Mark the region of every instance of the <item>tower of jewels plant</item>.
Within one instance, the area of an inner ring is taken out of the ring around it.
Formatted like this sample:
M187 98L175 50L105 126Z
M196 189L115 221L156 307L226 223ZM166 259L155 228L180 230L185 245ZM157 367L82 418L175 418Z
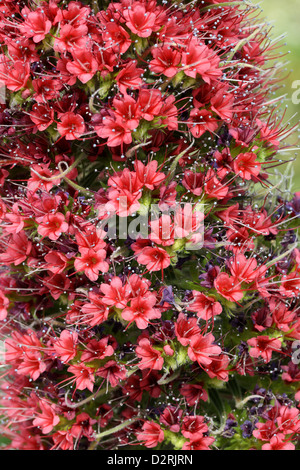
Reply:
M0 0L0 77L3 94L0 109L0 304L1 358L1 440L3 448L44 450L53 449L169 449L182 450L235 449L295 449L299 448L300 356L300 253L297 238L300 208L300 193L292 194L287 160L295 158L286 141L296 128L287 121L278 92L285 52L264 23L259 10L247 1L191 0L50 1Z

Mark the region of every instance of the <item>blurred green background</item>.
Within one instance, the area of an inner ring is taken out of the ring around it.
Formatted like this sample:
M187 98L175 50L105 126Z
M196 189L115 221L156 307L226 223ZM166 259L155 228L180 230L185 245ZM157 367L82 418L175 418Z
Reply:
M291 118L296 113L298 114L290 121L294 124L300 121L300 0L265 0L258 2L254 0L254 3L258 3L263 11L262 15L266 20L273 27L272 32L272 37L277 37L286 32L286 37L281 41L287 45L281 49L291 52L281 60L288 63L286 66L287 70L286 74L290 73L288 77L284 80L285 88L280 90L280 94L287 94L285 103L283 104L282 109L287 105L287 118ZM300 192L300 151L293 166L294 170L294 184L293 189ZM288 139L288 142L294 146L299 146L298 134L297 130L293 136ZM294 151L289 154L285 153L285 159L294 158L297 152ZM294 93L294 99L292 99Z

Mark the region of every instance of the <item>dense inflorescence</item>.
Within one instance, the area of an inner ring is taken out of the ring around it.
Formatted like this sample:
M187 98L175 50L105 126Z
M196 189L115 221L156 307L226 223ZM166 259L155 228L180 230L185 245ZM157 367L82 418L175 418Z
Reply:
M273 41L256 8L246 2L146 0L95 1L0 1L0 79L6 92L0 108L1 155L0 199L0 314L3 349L1 392L3 446L14 449L135 449L144 448L197 450L212 449L296 449L299 437L300 371L298 367L300 331L300 254L297 242L297 227L300 210L300 193L291 194L282 158L287 150L285 140L294 128L284 123L284 115L274 94L278 86L279 43Z

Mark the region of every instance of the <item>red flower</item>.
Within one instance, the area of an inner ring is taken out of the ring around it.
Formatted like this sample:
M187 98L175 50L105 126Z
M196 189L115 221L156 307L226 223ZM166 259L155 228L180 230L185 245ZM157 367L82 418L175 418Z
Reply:
M250 180L254 176L258 176L260 172L261 168L261 164L256 160L257 156L255 153L250 152L246 153L242 153L237 156L233 161L233 166L235 173L245 180Z
M300 272L294 271L289 274L282 277L282 281L280 287L280 293L285 297L291 298L299 296L300 288Z
M177 74L179 65L181 60L181 54L178 50L173 49L169 46L163 46L161 47L156 47L152 48L152 54L154 58L150 63L149 67L152 71L156 73L161 74L161 73L170 78Z
M141 441L143 441L144 445L148 448L152 448L157 446L158 444L164 440L164 433L159 424L152 422L148 421L144 423L142 428L142 432L138 433L137 435L137 439Z
M50 79L44 78L33 79L32 84L35 92L33 97L37 103L47 105L47 101L57 98L59 94L59 92L63 85L62 86L61 80Z
M155 21L156 21L156 17L154 13L146 10L146 8L143 4L139 2L135 2L133 5L123 12L124 17L126 21L126 26L135 34L140 37L144 38L149 37L154 29Z
M0 321L3 321L7 316L7 308L9 305L9 299L4 295L2 291L0 291Z
M36 164L31 166L31 176L28 180L27 186L29 190L34 192L38 189L40 189L48 192L54 185L56 183L57 185L60 184L60 177L52 181L48 181L46 180L57 176L59 172L54 172L49 169L49 164Z
M220 380L226 382L228 381L229 377L228 378L229 373L227 369L230 362L230 359L224 354L212 359L212 361L207 367L206 371L208 375L212 378L217 377L219 381Z
M72 112L67 112L60 117L61 122L57 124L57 129L61 136L68 140L74 140L79 138L85 131L85 126L84 119L79 115Z
M83 50L76 50L72 52L73 60L72 62L67 62L66 68L71 74L76 76L82 83L86 83L92 79L98 68L98 64L96 60L90 52Z
M56 449L58 448L62 450L72 450L74 449L73 438L69 431L68 431L60 430L62 431L58 431L52 435L52 438L54 442L54 447L53 445L52 449Z
M187 416L183 418L182 425L182 435L188 439L197 440L203 437L203 434L207 432L208 428L207 424L205 424L203 416Z
M237 302L243 298L244 293L240 286L240 282L234 277L230 277L227 273L220 273L214 281L214 285L218 293L224 297L232 302Z
M5 86L11 91L16 92L25 87L29 78L30 74L30 66L28 62L24 62L20 60L13 61L4 55L0 54L0 80L4 82Z
M155 243L164 246L169 246L174 244L174 224L172 221L170 216L164 214L158 219L150 222L151 232L148 238Z
M271 443L265 444L262 446L262 450L270 450L274 451L281 450L295 450L295 445L294 445L290 442L286 440L284 440L285 436L281 433L277 434L276 435L276 436L271 437L270 442Z
M123 286L121 279L116 276L111 279L109 284L100 284L100 290L104 295L101 300L105 305L113 306L117 308L125 308L129 300L129 288L127 285Z
M154 89L141 89L139 93L138 100L137 105L138 103L138 110L143 118L148 121L153 121L154 117L159 115L162 107L162 100L161 91Z
M117 84L120 91L123 95L127 95L127 90L128 88L132 89L136 89L140 88L143 83L141 76L143 73L143 69L139 68L136 68L136 61L132 60L119 72L116 78Z
M117 109L115 109L114 113L120 123L121 121L124 127L133 130L137 128L141 117L141 113L139 112L137 102L130 96L126 94L122 99L115 97L113 101L113 106Z
M54 274L61 274L65 269L67 267L68 259L64 254L58 251L53 250L46 254L44 259L47 263L47 269L53 273Z
M195 37L190 40L190 41L186 49L182 54L182 66L185 73L188 77L196 78L197 73L203 76L205 72L210 69L210 59L213 55L213 53L207 46L202 43L200 43L198 39Z
M184 396L189 406L195 406L200 400L207 401L208 399L208 395L202 384L192 384L186 383L188 384L183 384L180 389L180 393Z
M108 345L109 338L107 337L103 338L99 341L93 339L86 345L87 349L83 352L81 356L81 360L84 362L91 362L96 359L103 359L108 356L110 356L114 353L114 349L109 343Z
M118 365L115 361L112 360L107 362L104 366L99 368L97 372L97 375L105 379L109 382L112 387L116 387L120 381L124 380L126 377L126 368L123 366Z
M108 115L103 118L103 123L95 127L95 129L98 135L103 138L107 138L107 145L114 147L125 144L129 144L132 142L131 129L127 127L127 122L122 119L116 115Z
M26 260L30 253L32 248L32 243L27 237L25 231L21 231L18 233L12 234L6 251L0 254L0 263L10 264L14 264L16 266L20 264Z
M41 10L31 11L26 7L22 9L22 15L25 19L24 23L20 24L19 28L21 33L27 37L32 39L36 43L43 41L50 30L52 25L45 15Z
M47 366L46 365L40 352L36 350L31 350L29 349L24 351L22 358L22 361L17 370L18 374L27 376L28 375L33 381L37 380L42 373L45 372Z
M134 164L135 172L136 170L136 175L140 182L148 189L153 190L161 184L166 178L165 174L161 172L157 172L158 163L154 160L145 165L140 161L136 160Z
M178 341L184 346L187 346L193 338L197 338L200 333L200 329L197 323L197 318L188 318L182 313L180 313L177 320L175 324L175 330Z
M180 408L173 406L167 406L164 411L161 415L160 418L160 422L164 425L169 427L171 432L178 433L180 430L180 425L183 412Z
M184 174L184 178L183 179L182 184L187 190L192 192L194 195L199 196L202 194L204 182L204 174L199 172L193 172L189 170L186 170Z
M195 138L199 138L207 131L213 133L217 130L219 125L217 119L213 117L213 115L211 111L204 109L195 109L190 112L190 116L188 120L188 127L190 131Z
M88 27L84 24L72 26L71 24L66 24L61 27L59 33L59 37L56 38L53 47L54 50L61 53L70 52L72 53L74 50L79 49L85 50L88 43L88 39L87 35L88 31Z
M48 105L36 104L32 107L30 114L30 119L36 124L37 128L39 131L43 131L47 129L54 121L54 110L49 107Z
M129 35L125 29L116 23L114 22L112 23L107 23L105 29L103 36L106 46L106 47L111 48L116 52L123 54L127 51L131 44L131 40Z
M84 314L83 321L84 323L89 324L93 326L100 324L106 320L107 320L109 312L109 308L102 302L102 298L98 295L93 292L89 292L89 297L90 303L87 303L82 306L82 313Z
M257 336L259 337L249 339L247 342L251 347L249 351L250 356L255 358L262 357L265 362L267 363L271 361L272 353L274 351L280 352L281 348L281 340L274 338L270 338L267 336Z

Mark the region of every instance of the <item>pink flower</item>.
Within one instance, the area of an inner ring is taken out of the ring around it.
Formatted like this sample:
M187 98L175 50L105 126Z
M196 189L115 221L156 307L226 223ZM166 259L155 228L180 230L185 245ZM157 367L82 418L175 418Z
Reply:
M54 50L61 53L70 52L72 53L75 50L83 49L83 50L87 47L88 41L87 32L88 34L88 27L84 24L76 25L68 24L64 24L59 31L59 37L56 37L53 47Z
M215 340L214 336L210 333L204 336L202 335L196 336L191 339L190 344L188 350L188 355L191 361L197 361L199 365L208 366L212 361L214 356L218 356L222 351L220 347L213 344Z
M279 433L272 437L271 436L270 442L262 446L262 450L270 450L274 451L281 450L295 450L295 445L288 441L284 440L285 436L281 433Z
M129 298L129 288L126 284L124 287L120 277L114 276L111 280L109 284L101 284L100 289L104 296L102 299L103 304L116 307L117 308L125 308L128 302Z
M76 383L76 389L81 390L85 390L86 388L92 392L93 390L95 379L94 374L94 370L89 367L85 366L84 362L79 364L73 365L72 365L67 369L69 372L74 374L74 379Z
M9 241L9 244L5 252L0 254L0 264L13 264L16 266L20 264L25 261L31 252L32 246L32 242L28 239L25 231L20 231L20 232L12 234Z
M58 172L49 170L49 164L36 164L31 166L31 176L28 180L27 186L29 190L34 192L38 189L40 189L48 192L54 185L56 183L57 185L60 184L60 177L53 181L48 181L46 180L57 176Z
M207 296L201 292L193 290L193 294L194 298L193 302L188 306L188 310L196 312L198 317L207 321L215 316L220 314L222 312L222 308L221 304L212 297Z
M54 446L51 448L54 449L68 450L72 450L74 449L73 438L69 431L68 431L60 430L62 431L58 431L52 435L52 438L54 442Z
M175 324L175 330L178 341L184 346L187 346L194 337L198 337L200 333L200 329L197 323L197 318L188 318L181 312L179 315L177 320Z
M22 361L17 370L17 373L20 375L29 376L33 381L37 380L42 373L45 372L47 366L46 365L41 354L38 350L31 350L29 349L24 351L24 353L22 357Z
M64 362L68 362L75 358L77 351L78 334L75 332L71 332L67 330L63 330L60 335L59 340L54 341L53 346L61 361Z
M212 112L205 109L191 109L190 116L188 120L188 127L190 131L195 138L199 138L207 131L213 133L217 130L219 125L217 119L214 117Z
M138 102L137 101L138 106L138 110L141 114L142 118L148 121L153 121L154 117L159 115L162 107L162 100L161 91L154 89L141 89L139 93Z
M4 295L2 291L0 291L0 321L4 321L7 316L7 308L9 305L9 299Z
M203 388L203 384L199 383L200 384L186 383L188 384L183 384L180 389L180 393L184 396L189 406L195 406L200 400L207 401L208 399L208 395L205 389Z
M93 339L86 345L87 349L83 352L81 356L81 360L84 362L90 362L96 359L103 359L106 357L110 356L114 353L114 349L109 343L108 345L109 338L107 337L103 338L99 341L95 340L97 339Z
M98 125L95 129L98 135L103 138L107 138L107 145L114 147L125 144L129 144L132 142L131 129L127 127L127 123L122 120L118 115L108 115L104 117L103 116L103 120L102 124Z
M82 312L84 315L83 319L84 323L90 324L92 326L98 325L107 320L109 312L109 308L102 302L102 298L98 295L93 292L89 292L89 298L90 302L83 305L82 308Z
M44 105L39 103L35 104L34 104L31 110L30 115L30 119L36 124L37 128L39 131L43 131L47 129L54 121L54 111L48 104Z
M109 267L108 263L105 261L106 255L106 251L103 249L96 251L93 249L88 249L83 252L80 257L76 257L74 264L76 271L80 272L84 272L88 278L92 281L96 281L99 276L99 272L103 273L108 271Z
M61 235L63 233L68 231L68 224L65 220L65 216L62 213L58 212L53 214L47 214L43 217L42 221L38 226L38 233L43 237L47 237L51 240L57 240Z
M200 438L195 440L185 441L187 442L183 445L182 450L187 450L191 451L196 450L210 450L208 446L212 445L216 438L212 437L204 436Z
M201 75L205 81L209 81L207 77L205 76L205 72L208 72L211 67L211 60L215 53L207 47L202 41L202 43L195 37L193 37L188 44L186 50L182 54L182 66L185 74L190 77L195 78L197 74Z
M157 301L155 295L148 293L146 295L137 297L131 300L130 306L125 308L122 313L122 318L130 323L135 322L137 327L140 329L146 329L150 320L160 318L162 313L157 309L153 308Z
M157 370L161 370L163 365L164 360L161 355L161 353L152 347L150 342L148 338L143 338L139 340L138 345L136 349L136 355L142 359L138 364L139 369L143 370L146 369Z
M64 254L58 251L51 250L46 254L44 258L47 263L47 269L53 273L54 274L61 274L65 269L67 267L68 259Z

